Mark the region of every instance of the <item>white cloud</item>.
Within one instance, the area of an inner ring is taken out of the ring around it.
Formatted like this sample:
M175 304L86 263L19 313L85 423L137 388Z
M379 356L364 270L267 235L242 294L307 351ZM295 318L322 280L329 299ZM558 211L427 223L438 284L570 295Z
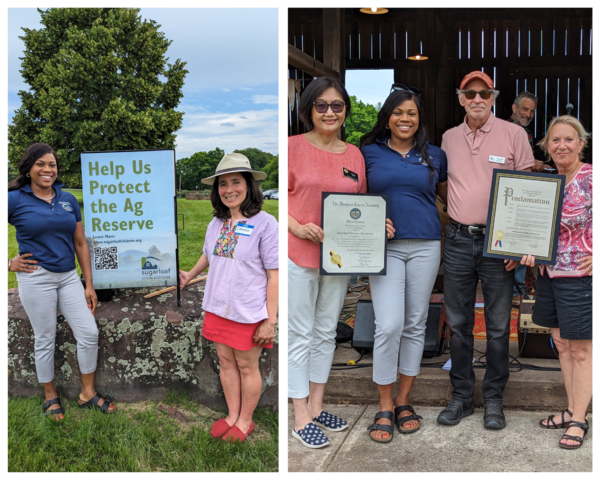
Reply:
M186 113L184 126L177 132L176 147L177 158L188 157L197 152L213 150L218 147L229 153L236 149L257 148L275 154L279 154L278 133L278 113L276 109L263 109L229 113ZM222 128L222 124L234 124L234 127Z
M253 103L256 104L272 104L277 105L278 103L278 96L276 95L254 95L252 98Z

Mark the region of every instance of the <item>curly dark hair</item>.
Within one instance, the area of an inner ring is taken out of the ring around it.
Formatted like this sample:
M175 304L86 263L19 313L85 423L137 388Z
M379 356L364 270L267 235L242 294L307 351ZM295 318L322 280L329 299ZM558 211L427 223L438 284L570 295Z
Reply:
M432 182L435 174L435 169L430 160L427 148L428 137L425 119L425 113L423 103L419 96L413 94L405 89L400 91L393 91L386 99L377 116L377 120L375 125L371 131L362 136L359 143L360 147L372 144L377 140L385 141L390 135L390 131L387 128L394 109L406 101L412 100L416 104L419 117L419 125L414 137L415 141L415 146L423 161L430 169L430 179Z
M35 143L28 146L19 162L18 167L19 176L8 184L8 191L18 190L23 186L31 183L31 179L25 175L29 173L29 172L37 160L49 153L53 155L56 161L57 168L57 172L59 172L60 165L58 157L54 149L43 143Z
M247 190L246 197L243 201L240 207L240 211L244 217L249 218L257 214L262 210L262 206L264 202L263 196L257 181L253 177L251 173L245 172L238 172L241 173L246 182ZM214 209L212 213L214 217L223 220L230 218L231 216L229 208L225 206L221 200L219 193L219 176L217 176L212 185L210 196L211 203Z

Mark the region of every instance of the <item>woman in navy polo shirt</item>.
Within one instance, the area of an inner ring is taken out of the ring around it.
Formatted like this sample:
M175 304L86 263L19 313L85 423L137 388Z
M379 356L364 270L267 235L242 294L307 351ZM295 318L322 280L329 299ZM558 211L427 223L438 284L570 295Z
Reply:
M56 181L59 171L58 159L55 151L44 143L34 143L27 148L18 166L19 176L8 185L9 223L17 228L16 236L19 246L19 255L8 261L9 271L16 272L21 302L34 329L36 368L39 382L43 384L45 393L44 414L58 421L64 419L64 412L53 383L56 324L56 313L57 307L71 327L77 342L77 357L82 376L82 391L77 402L81 408L98 408L105 413L111 413L115 408L108 395L105 399L95 391L94 382L98 350L98 330L94 316L97 304L97 297L93 287L90 256L81 221L81 212L77 201L73 195L61 190L62 184ZM75 263L76 254L87 285L85 291L78 276Z
M420 428L420 418L409 403L409 395L420 366L423 350L429 299L440 264L441 225L436 205L436 192L445 200L447 173L446 157L443 151L427 142L427 134L423 118L424 110L418 89L396 84L380 110L375 127L360 140L361 148L365 161L369 193L389 195L389 215L396 229L393 239L387 243L387 276L372 276L370 280L376 326L373 356L373 381L378 384L380 399L380 412L376 415L374 424L369 427L371 439L381 444L392 441L393 419L401 433L414 433ZM399 371L400 377L398 394L394 402L392 395L392 387Z

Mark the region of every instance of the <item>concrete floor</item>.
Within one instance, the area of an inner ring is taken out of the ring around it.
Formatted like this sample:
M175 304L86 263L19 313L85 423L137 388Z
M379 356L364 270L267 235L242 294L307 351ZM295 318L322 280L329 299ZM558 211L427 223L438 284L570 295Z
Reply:
M457 426L444 426L437 424L436 419L441 409L437 407L414 406L418 414L424 417L419 431L409 435L399 434L395 427L393 441L382 446L370 440L366 427L373 422L373 418L378 409L377 405L338 405L330 404L325 407L327 411L345 419L351 426L344 431L337 433L325 431L332 445L318 450L308 449L290 435L293 424L293 407L289 404L288 459L288 471L296 472L474 472L592 472L592 426L582 447L577 450L567 450L557 447L564 430L542 430L538 425L539 420L546 417L550 412L536 412L505 410L507 428L497 431L483 429L483 409L476 409L475 414L463 419ZM589 415L590 427L593 418Z

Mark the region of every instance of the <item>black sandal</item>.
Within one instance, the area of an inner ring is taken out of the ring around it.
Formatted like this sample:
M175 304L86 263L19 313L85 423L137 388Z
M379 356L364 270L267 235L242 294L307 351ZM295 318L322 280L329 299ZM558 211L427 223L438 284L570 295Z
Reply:
M561 438L561 441L559 441L559 447L566 449L577 449L581 447L583 443L584 439L587 434L589 427L589 425L586 418L586 423L571 420L570 425L572 427L577 427L583 429L584 433L583 432L583 437L577 436L569 435L565 433ZM570 445L561 443L562 440L574 440L580 443L576 445Z
M411 405L403 405L397 407L394 409L395 419L396 424L400 433L407 434L413 433L419 430L421 425L420 420L424 417L417 415L415 411ZM416 427L404 427L403 424L412 420L418 420L420 424ZM412 415L399 418L399 414L404 411L411 411Z
M571 418L573 415L571 411L566 408L561 414L561 423L557 424L553 419L558 415L550 415L547 419L539 420L539 427L547 429L555 429L568 428L572 422L570 421L565 422L564 416L566 412ZM542 423L546 420L546 424Z
M82 404L78 403L79 408L97 409L101 411L105 414L112 414L116 409L112 411L109 411L109 407L112 400L109 394L104 397L97 392L94 397L88 401ZM99 399L104 398L105 402L101 405L99 405Z
M393 438L393 425L381 425L376 423L376 421L382 418L385 418L393 422L394 414L390 411L380 411L375 415L375 419L374 423L367 428L368 431L381 431L385 432L389 434L389 439L377 439L370 435L371 440L377 443L390 443Z
M59 398L58 397L47 401L43 404L42 408L44 416L48 417L52 415L65 414L65 410L63 409ZM60 408L49 410L49 407L56 404L59 404ZM61 420L54 420L58 422L64 420L64 416Z

